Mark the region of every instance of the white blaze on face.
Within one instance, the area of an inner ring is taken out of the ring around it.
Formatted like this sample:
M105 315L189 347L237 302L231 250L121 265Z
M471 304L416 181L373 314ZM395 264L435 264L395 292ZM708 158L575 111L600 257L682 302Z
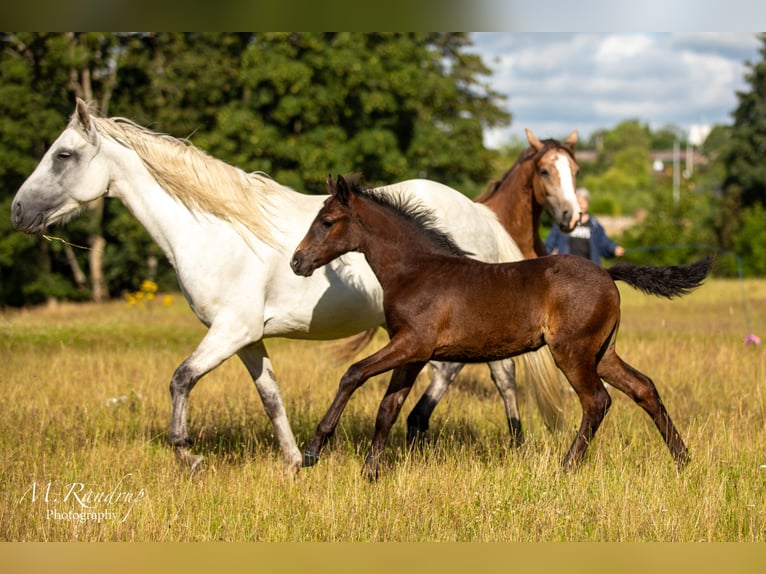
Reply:
M574 180L574 176L572 172L569 159L566 155L560 152L554 162L559 175L559 180L563 201L568 204L568 210L572 215L569 224L570 229L574 228L575 224L580 220L580 210L575 193Z

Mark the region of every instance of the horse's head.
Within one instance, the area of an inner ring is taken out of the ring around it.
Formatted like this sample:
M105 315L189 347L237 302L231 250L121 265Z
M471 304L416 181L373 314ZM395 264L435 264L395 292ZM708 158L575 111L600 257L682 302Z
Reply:
M354 199L354 191L340 174L335 182L332 177L328 175L327 184L330 194L310 226L309 230L296 249L291 260L291 267L296 274L308 277L318 268L328 263L337 257L358 247L358 239L352 215L351 203Z
M98 161L99 137L85 103L78 98L75 111L67 127L54 142L42 158L34 171L18 190L13 201L11 211L12 222L15 228L28 233L43 233L49 225L63 221L75 215L88 203L106 194L109 182L109 175L105 161Z
M541 141L527 128L526 133L529 144L536 152L534 159L536 163L533 186L536 202L546 208L562 231L568 232L572 231L581 218L581 211L575 195L575 182L579 167L574 158L574 151L577 140L577 130L573 131L562 144L554 140Z

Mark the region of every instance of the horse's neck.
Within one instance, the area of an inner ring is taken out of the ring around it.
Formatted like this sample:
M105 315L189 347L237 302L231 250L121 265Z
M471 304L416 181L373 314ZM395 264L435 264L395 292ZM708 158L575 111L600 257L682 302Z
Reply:
M103 143L115 165L108 195L120 200L145 229L162 250L174 266L183 253L201 246L202 242L220 240L236 241L238 235L234 228L222 221L201 213L193 213L180 201L168 194L144 165L136 153L120 145L105 139Z
M300 237L295 237L298 227L295 223L309 222L319 208L320 198L301 194L286 187L277 185L268 188L273 208L265 210L273 217L258 217L259 227L255 228L246 221L235 216L227 217L225 213L212 214L203 209L197 209L169 193L146 166L135 152L104 137L104 145L108 146L110 155L116 166L114 170L115 175L110 185L110 195L119 198L170 258L174 242L182 241L200 231L215 229L216 235L226 240L236 241L237 237L243 240L253 249L260 249L262 245L269 245L273 248L281 249Z
M542 209L534 200L531 166L517 165L509 172L504 180L493 193L477 198L478 202L482 203L494 212L500 222L518 246L524 258L533 258L545 254L545 248L539 234L539 228Z

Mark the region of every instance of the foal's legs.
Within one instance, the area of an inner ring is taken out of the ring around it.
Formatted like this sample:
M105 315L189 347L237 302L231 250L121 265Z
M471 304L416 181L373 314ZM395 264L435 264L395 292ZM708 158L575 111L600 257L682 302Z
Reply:
M610 346L598 366L598 372L608 383L625 393L650 415L667 445L679 468L683 468L689 461L689 455L688 450L672 421L651 379L626 363L616 354L614 347Z
M405 365L395 370L384 397L381 402L376 420L375 430L370 451L366 460L363 473L370 481L378 478L378 463L388 436L405 400L409 393L419 373L425 365L425 361Z
M338 391L329 409L318 425L314 435L310 440L304 452L303 459L303 466L312 466L318 462L321 450L327 440L334 432L343 411L354 391L371 377L392 369L396 369L391 379L401 376L397 369L402 365L413 361L411 354L415 348L415 342L408 338L391 338L388 344L372 355L350 366L341 379Z
M589 444L607 412L611 403L611 399L603 384L596 370L595 359L595 352L591 353L589 349L568 348L564 349L551 347L551 351L555 360L575 391L580 401L583 413L580 427L574 440L562 463L565 470L572 469L582 461Z

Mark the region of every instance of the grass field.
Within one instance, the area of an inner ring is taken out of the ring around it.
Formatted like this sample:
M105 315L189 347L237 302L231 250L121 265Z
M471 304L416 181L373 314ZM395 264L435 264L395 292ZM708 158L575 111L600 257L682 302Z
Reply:
M0 465L0 539L6 541L676 541L766 541L766 346L743 345L747 331L739 281L711 280L693 295L674 301L658 300L623 288L623 322L617 347L623 358L652 377L692 454L692 462L680 475L648 416L613 389L613 406L578 472L564 475L558 467L579 422L579 407L570 395L565 431L549 434L522 386L521 409L527 440L522 449L511 450L501 402L484 366L467 367L435 412L424 451L408 451L404 438L404 415L395 425L377 484L368 484L360 475L385 379L372 380L355 394L318 466L287 477L270 425L244 367L234 358L203 379L190 396L190 422L196 450L207 457L204 470L192 474L179 467L165 442L170 412L168 385L174 369L195 346L205 331L179 296L171 303L69 305L0 314ZM329 404L345 366L335 363L328 343L275 340L268 342L296 439L304 444ZM766 281L746 281L745 290L753 331L766 337ZM406 415L427 382L422 379L403 408Z

